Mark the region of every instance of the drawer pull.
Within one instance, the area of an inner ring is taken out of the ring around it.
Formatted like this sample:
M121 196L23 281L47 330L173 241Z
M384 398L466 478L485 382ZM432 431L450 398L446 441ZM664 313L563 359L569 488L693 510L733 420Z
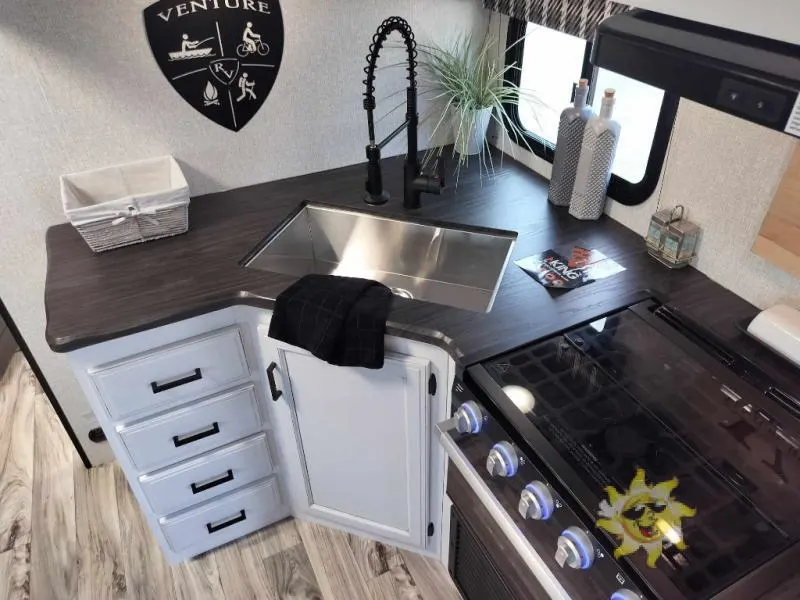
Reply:
M173 441L176 448L195 442L220 433L220 428L218 422L214 422L211 427L207 429L194 434L189 435L185 437L183 436L173 436Z
M273 401L276 401L282 397L282 391L277 389L277 388L274 376L274 372L277 367L277 363L272 362L267 369L267 373L270 390Z
M210 481L201 484L193 483L190 486L193 494L197 494L234 480L234 475L232 470L228 469L226 474L220 476Z
M243 509L235 516L222 521L219 521L213 524L208 522L206 525L209 534L212 534L226 528L246 520L246 511Z
M170 390L202 379L202 373L200 368L195 368L193 374L187 376L179 379L173 380L163 384L160 384L156 382L151 382L151 387L153 394L156 394Z

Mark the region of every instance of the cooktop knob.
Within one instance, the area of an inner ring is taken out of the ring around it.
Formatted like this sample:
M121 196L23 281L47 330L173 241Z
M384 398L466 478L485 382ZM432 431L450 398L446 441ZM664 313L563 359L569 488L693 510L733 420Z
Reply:
M637 593L631 590L627 589L620 589L612 594L610 600L641 600L641 596Z
M455 414L457 421L457 431L462 434L476 434L480 432L483 424L483 414L479 405L473 401L467 401L458 408Z
M518 507L518 511L523 518L528 518L536 520L548 520L554 511L554 501L551 493L546 484L540 481L535 481L530 483L522 490Z
M573 526L564 530L559 537L557 541L557 550L555 556L557 563L562 567L566 566L576 569L587 569L592 566L594 559L594 545L589 535L581 528Z
M487 459L486 466L487 470L492 476L507 477L511 477L516 474L519 464L519 459L516 451L511 443L506 441L502 441L495 444L490 451Z

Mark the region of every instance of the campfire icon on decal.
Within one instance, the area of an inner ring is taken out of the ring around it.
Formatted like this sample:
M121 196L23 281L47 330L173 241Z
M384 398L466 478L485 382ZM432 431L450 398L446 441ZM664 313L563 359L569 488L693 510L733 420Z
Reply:
M207 107L214 105L219 106L218 92L216 87L209 81L208 81L203 94L204 100L204 106Z

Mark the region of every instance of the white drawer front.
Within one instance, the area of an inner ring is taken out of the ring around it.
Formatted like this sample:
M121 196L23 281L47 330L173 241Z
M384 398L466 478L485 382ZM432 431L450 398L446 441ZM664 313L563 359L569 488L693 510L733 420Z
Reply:
M249 372L239 329L233 327L162 348L93 370L90 374L112 419L120 419L132 415L158 411L165 407L180 401L200 397L229 386L249 376Z
M193 547L215 547L242 536L270 523L284 515L277 479L273 478L223 497L198 508L174 517L160 519L159 523L171 548L178 553Z
M141 487L154 513L158 515L166 515L216 497L264 478L272 473L273 466L265 433L256 437L225 447L163 471L139 477Z
M251 385L216 396L133 426L120 428L118 432L135 466L142 472L166 466L197 455L256 433L263 428L253 385Z

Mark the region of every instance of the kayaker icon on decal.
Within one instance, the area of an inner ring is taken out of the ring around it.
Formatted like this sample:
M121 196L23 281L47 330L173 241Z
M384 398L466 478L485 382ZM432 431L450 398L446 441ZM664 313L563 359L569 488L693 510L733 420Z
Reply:
M188 34L183 33L182 38L181 47L180 51L170 52L169 57L170 61L185 60L213 56L213 48L209 47L200 47L214 39L212 36L200 41L196 41L190 40Z
M172 86L187 102L206 117L231 130L238 131L252 119L266 100L275 82L282 60L284 37L282 14L278 0L197 0L190 2L179 0L160 0L144 10L144 20L150 46L157 63Z

